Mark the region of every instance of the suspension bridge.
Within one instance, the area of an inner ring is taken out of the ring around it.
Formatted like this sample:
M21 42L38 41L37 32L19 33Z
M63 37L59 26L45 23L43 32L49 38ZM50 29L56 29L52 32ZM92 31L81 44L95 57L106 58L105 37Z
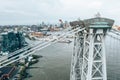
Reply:
M59 39L65 37L70 34L75 35L74 44L74 49L72 57L71 65L70 80L107 80L106 58L105 45L105 40L106 36L109 36L116 39L116 40L120 40L120 37L117 37L120 35L119 31L117 31L111 30L112 25L113 27L114 21L114 20L106 18L98 17L94 18L93 18L80 21L76 22L71 22L71 27L66 29L62 31L63 33L56 38L51 40L47 42L40 42L34 45L29 45L10 54L9 53L9 58L0 60L0 68L4 67L21 59L25 58L30 55L35 53L35 52L40 50L57 42L58 42Z

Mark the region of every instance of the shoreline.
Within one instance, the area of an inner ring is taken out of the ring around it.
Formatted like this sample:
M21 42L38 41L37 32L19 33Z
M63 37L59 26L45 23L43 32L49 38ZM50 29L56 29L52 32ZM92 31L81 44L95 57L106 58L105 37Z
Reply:
M32 77L31 74L28 72L30 68L30 66L34 65L35 64L39 62L39 58L42 58L43 56L40 55L37 55L35 54L35 55L32 55L28 57L28 59L24 59L20 61L20 63L19 63L19 69L16 75L13 77L13 79L17 79L17 80L24 80L30 77ZM31 60L29 61L29 58L31 58ZM31 57L32 57L32 58Z

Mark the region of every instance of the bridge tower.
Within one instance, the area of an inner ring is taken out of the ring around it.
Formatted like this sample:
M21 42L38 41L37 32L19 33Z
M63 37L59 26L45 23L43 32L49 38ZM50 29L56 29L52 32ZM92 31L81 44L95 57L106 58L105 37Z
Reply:
M86 32L84 31L83 33L81 32L78 33L76 39L75 37L74 50L71 67L71 76L70 80L107 80L106 62L105 45L104 41L105 39L106 33L110 28L111 30L112 24L113 26L114 21L110 19L98 17L94 18L92 18L90 19L84 20L85 28L86 28ZM78 34L81 33L83 34Z

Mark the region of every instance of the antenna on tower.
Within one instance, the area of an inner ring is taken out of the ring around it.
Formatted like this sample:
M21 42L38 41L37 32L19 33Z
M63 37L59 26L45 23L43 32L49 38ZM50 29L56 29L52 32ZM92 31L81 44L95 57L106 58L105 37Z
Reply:
M98 12L99 13L95 14L95 17L101 17L101 14Z

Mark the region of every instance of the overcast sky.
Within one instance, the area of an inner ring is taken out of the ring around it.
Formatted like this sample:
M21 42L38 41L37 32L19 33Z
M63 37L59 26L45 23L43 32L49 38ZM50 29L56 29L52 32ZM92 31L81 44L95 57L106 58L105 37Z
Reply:
M7 24L38 24L42 22L43 21L47 23L58 23L58 20L61 19L64 21L66 20L69 21L77 20L78 18L83 19L94 17L94 15L98 12L100 12L101 16L104 17L110 18L114 19L116 23L114 23L120 25L120 0L0 0L0 25Z

